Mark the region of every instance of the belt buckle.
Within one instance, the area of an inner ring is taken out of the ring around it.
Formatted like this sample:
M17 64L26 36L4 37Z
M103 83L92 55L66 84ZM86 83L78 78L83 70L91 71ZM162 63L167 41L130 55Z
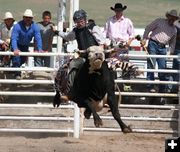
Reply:
M164 48L165 46L165 44L159 43L158 44L159 46Z

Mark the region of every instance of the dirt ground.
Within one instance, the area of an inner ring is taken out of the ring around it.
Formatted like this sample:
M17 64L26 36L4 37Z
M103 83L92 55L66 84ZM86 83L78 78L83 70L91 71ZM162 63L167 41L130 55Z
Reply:
M83 135L78 139L76 139L72 137L59 137L55 136L41 137L30 137L19 135L18 136L0 135L0 152L164 152L165 150L165 135L153 134L132 133L130 134L117 133L109 134L96 134L94 133L90 135Z

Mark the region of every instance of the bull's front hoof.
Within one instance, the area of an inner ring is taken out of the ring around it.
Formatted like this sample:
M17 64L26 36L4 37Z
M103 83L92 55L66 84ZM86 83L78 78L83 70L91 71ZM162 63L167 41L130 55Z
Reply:
M56 96L55 94L53 101L53 106L55 107L59 107L60 103L62 102L60 96L59 92L56 92Z
M87 119L90 119L91 113L91 111L86 109L85 109L84 113L84 117Z
M99 120L94 121L95 126L98 127L104 126L103 125L103 123L101 119Z
M132 131L131 127L129 126L128 126L122 129L123 134L124 133L131 133Z

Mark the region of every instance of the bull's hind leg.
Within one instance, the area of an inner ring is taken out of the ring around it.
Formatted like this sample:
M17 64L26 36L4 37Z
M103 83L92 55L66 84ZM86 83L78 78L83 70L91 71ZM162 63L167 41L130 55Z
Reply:
M131 130L130 126L128 126L122 121L118 108L118 104L116 103L119 103L114 100L116 102L111 103L113 102L108 102L110 108L113 116L116 121L117 121L121 128L123 133L128 133L132 132L132 128Z
M91 100L89 99L87 99L83 102L86 104L87 108L88 109L92 112L95 126L98 127L102 126L103 125L102 121L100 117L97 113L96 110L93 105Z

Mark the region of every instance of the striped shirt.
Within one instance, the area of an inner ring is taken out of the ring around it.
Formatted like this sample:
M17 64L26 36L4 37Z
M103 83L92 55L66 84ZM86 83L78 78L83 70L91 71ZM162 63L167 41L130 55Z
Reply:
M135 33L134 30L133 24L131 20L129 18L125 18L123 15L120 19L116 20L118 19L114 16L113 16L109 18L106 23L104 30L104 32L103 32L107 38L116 42L127 42L129 39L134 38Z
M177 30L176 30L175 26L170 25L169 26L168 21L167 19L159 18L155 20L146 27L145 30L143 37L143 39L148 39L150 38L158 42L166 45L167 43L169 46L170 53L171 52L173 52L175 47L176 39Z

